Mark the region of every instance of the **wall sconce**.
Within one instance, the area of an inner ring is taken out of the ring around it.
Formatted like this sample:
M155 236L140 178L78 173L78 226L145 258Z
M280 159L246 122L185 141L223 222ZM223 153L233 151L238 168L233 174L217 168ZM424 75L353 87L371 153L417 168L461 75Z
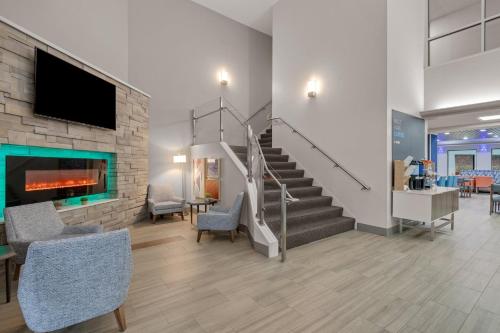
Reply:
M226 86L228 85L229 81L229 75L227 71L223 70L219 72L219 81L221 85Z
M173 163L177 164L182 163L186 163L187 160L186 155L182 155L181 154L177 155L174 155L173 159Z
M317 96L318 92L318 84L316 80L310 80L307 84L307 96L311 98L313 98Z

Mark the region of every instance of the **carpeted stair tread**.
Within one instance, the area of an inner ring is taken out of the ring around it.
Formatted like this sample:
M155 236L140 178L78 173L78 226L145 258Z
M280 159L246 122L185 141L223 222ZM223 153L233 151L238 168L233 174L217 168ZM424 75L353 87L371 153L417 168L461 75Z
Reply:
M262 150L265 155L268 154L280 155L282 152L282 148L262 147ZM231 149L236 153L242 153L246 154L247 150L247 147L245 146L230 146Z
M287 210L288 214L297 211L309 209L319 207L331 207L332 201L332 197L326 196L316 196L314 197L309 197L303 198L297 201L290 202L287 206ZM281 204L280 200L275 201L265 202L265 213L271 216L276 214L280 214Z
M302 187L289 188L287 189L290 194L294 197L299 199L314 196L321 196L322 192L322 187L312 186L306 186ZM281 189L269 189L264 192L265 197L265 201L279 201L281 196Z
M268 160L267 166L272 170L286 170L295 169L296 167L296 162L269 162Z
M270 167L269 168L276 178L280 179L291 178L303 178L304 176L304 170L295 169L281 170L276 170ZM266 173L267 175L267 170Z
M343 211L343 207L331 206L327 207L318 207L309 209L305 209L287 213L287 225L300 224L308 224L314 221L325 219L338 217L342 216ZM276 226L280 224L280 213L271 215L265 214L265 220L266 224L272 229L275 230Z
M274 154L266 154L265 157L267 162L287 162L289 158L289 156L288 155ZM240 160L246 162L247 157L246 153L237 153L238 152L235 153Z
M300 187L308 186L312 186L313 182L313 178L300 177L302 178L283 178L279 180L281 184L286 184L288 189L289 188ZM265 179L264 184L266 189L279 188L279 185L273 180L275 179Z
M306 225L305 224L287 225L287 249L289 249L313 242L345 232L349 231L354 229L355 219L349 217L341 216L338 217L311 222ZM280 229L274 231L277 238L280 238Z

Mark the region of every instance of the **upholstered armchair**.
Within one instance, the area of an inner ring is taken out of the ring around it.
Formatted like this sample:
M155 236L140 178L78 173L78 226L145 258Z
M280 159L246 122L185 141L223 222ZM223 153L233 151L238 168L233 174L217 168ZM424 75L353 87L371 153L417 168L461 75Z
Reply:
M21 273L17 297L27 326L34 332L48 332L71 326L114 311L120 331L127 329L124 313L122 306L127 296L131 278L132 267L130 237L127 229L66 239L33 242L28 249L25 263Z
M197 221L198 235L197 242L200 242L201 236L204 231L229 231L231 241L234 242L235 234L238 228L244 197L244 193L242 192L237 195L232 207L228 209L218 206L211 208L209 212L200 214L198 214Z
M490 187L490 216L493 212L497 213L500 206L500 184L492 184Z
M182 198L176 196L173 190L170 186L166 185L150 185L148 189L148 210L153 220L153 223L155 223L158 216L169 214L179 213L184 221L184 209L186 201Z
M73 237L102 232L102 226L98 225L86 226L66 226L62 221L52 202L45 202L5 208L4 212L7 241L16 253L15 261L16 265L16 278L19 273L19 267L24 264L26 253L30 244L35 241L40 241L69 238Z

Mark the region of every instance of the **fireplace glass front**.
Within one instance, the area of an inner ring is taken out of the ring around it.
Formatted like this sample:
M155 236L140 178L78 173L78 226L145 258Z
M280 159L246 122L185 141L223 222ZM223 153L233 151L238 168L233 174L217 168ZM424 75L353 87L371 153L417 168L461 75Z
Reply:
M102 193L107 192L107 160L103 159L64 158L22 156L6 156L6 207L45 201L59 200Z

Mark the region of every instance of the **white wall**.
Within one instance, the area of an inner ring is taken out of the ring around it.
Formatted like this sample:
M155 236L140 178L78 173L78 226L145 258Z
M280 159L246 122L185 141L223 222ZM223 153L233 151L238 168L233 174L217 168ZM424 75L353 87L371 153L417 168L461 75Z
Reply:
M283 140L278 130L272 135L315 177L356 217L357 222L383 228L388 225L387 163L387 9L380 1L364 0L341 0L337 1L323 0L288 0L278 2L274 9L273 21L273 115L282 117L314 141L319 147L338 160L372 187L371 191L361 191L359 186L322 159L318 154L310 149L299 149L286 145L286 136ZM316 99L308 99L305 92L307 81L315 77L320 84L320 91Z
M479 54L438 66L429 67L425 71L425 109L429 110L432 109L442 108L500 100L500 49L496 49L482 54Z
M128 81L128 1L120 0L74 0L70 1L64 0L1 0L0 5L0 15L27 29L49 41L67 50L76 56L98 67L122 80Z
M129 73L130 81L153 95L150 118L151 122L150 137L150 181L169 181L180 191L181 180L171 173L177 167L171 163L173 153L179 151L187 152L192 140L191 134L190 109L222 94L246 117L271 99L271 90L272 42L270 37L240 24L194 3L186 0L131 0L129 4L129 52L130 64ZM218 71L224 67L230 74L230 85L222 88L217 81ZM217 134L214 130L214 139Z
M424 74L423 69L425 65L425 33L426 9L425 2L420 0L387 0L388 21L387 32L387 100L390 118L390 111L395 110L411 114L418 116L420 111L423 111L424 105Z
M423 70L425 63L425 38L426 6L424 1L418 0L387 0L387 128L387 154L386 169L388 182L387 187L387 198L388 225L392 224L391 214L392 206L392 112L394 110L417 116L424 107L424 74Z

